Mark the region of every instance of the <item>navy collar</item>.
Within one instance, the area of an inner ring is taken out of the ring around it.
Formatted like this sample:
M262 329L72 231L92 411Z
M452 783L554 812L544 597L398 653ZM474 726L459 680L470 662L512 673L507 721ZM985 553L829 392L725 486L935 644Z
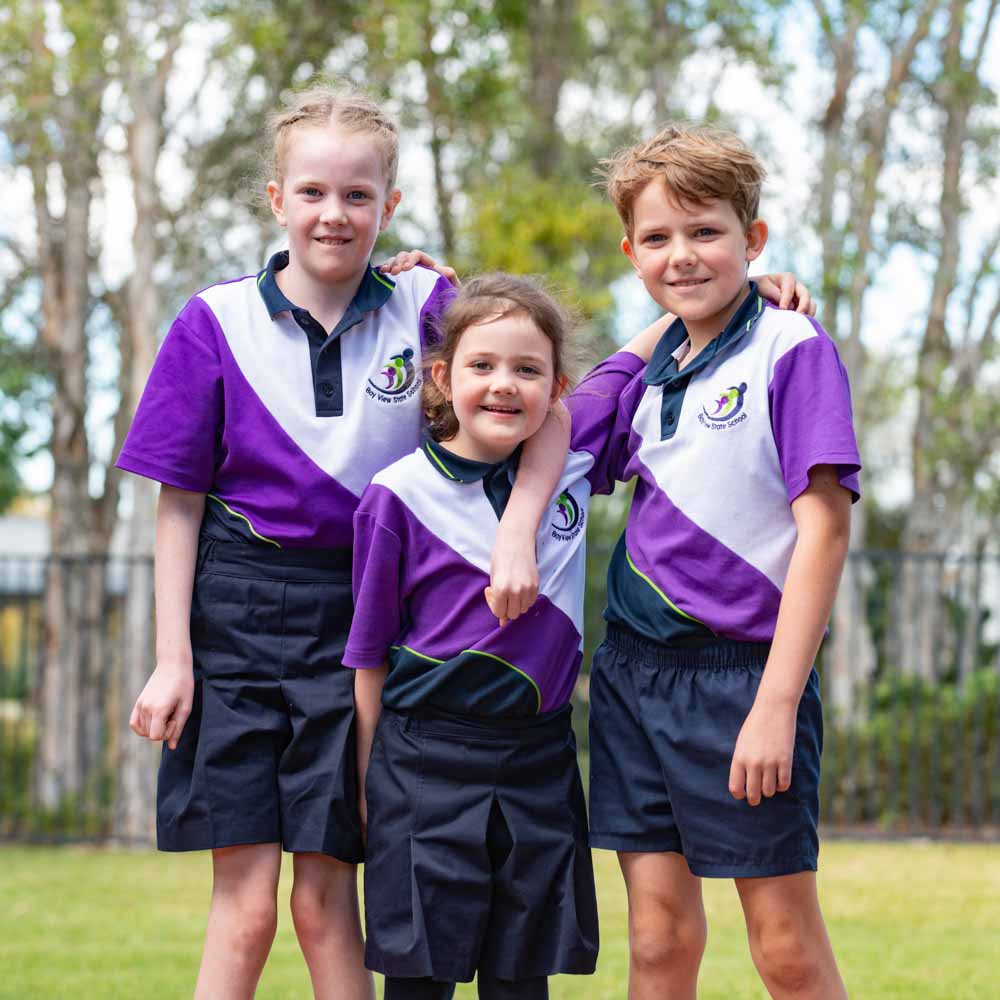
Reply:
M675 354L688 338L687 331L682 320L678 319L666 330L655 348L643 378L644 383L652 386L663 385L680 378L686 378L704 367L719 354L728 349L749 333L763 313L764 303L758 292L756 283L751 280L749 293L723 331L710 342L689 365L679 372Z
M492 473L502 470L516 472L520 456L520 444L508 458L498 463L480 462L462 457L450 451L431 437L425 429L423 436L422 447L425 455L438 472L446 478L462 483L472 483L483 479Z
M445 448L425 431L422 446L422 451L436 471L447 479L467 485L481 480L485 493L499 520L502 516L510 496L520 457L522 445L518 446L508 458L498 463L479 462L459 456Z
M294 313L307 312L289 300L279 287L275 275L289 264L289 251L283 250L272 255L265 269L260 272L257 278L258 289L272 319L284 310ZM379 308L387 302L395 287L395 282L381 274L369 264L359 286L345 314L362 314Z

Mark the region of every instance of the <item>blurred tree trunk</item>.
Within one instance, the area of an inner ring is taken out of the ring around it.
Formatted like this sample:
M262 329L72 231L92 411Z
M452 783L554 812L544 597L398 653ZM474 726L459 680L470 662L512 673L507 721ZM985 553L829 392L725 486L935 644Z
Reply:
M115 450L117 454L155 358L162 308L155 271L161 248L157 228L164 215L156 173L166 136L166 89L187 16L188 4L158 3L141 12L142 21L158 25L157 39L162 55L150 61L139 42L140 27L132 23L123 24L123 58L131 118L127 130L127 150L136 216L132 239L134 266L125 290L121 327L122 375ZM147 479L133 476L131 484L132 503L127 535L128 567L123 609L122 675L119 687L118 734L127 735L130 711L154 664L152 559L155 537L155 512L157 487ZM118 748L115 835L131 842L151 839L156 815L151 746L145 741L126 737ZM109 470L109 475L120 476L118 470Z
M882 200L882 177L888 154L891 124L898 110L904 85L912 78L915 55L942 0L923 0L914 13L907 2L886 9L846 2L831 7L825 0L813 0L823 44L834 60L832 84L820 123L824 149L816 188L817 222L822 248L822 322L837 344L852 380L855 421L863 456L870 386L861 336L864 299L871 282L876 215ZM859 503L852 512L851 557L840 586L831 621L831 646L827 662L834 709L847 720L855 708L855 690L869 682L877 661L866 614L865 594L872 575L861 554L866 542L865 510ZM858 86L862 30L879 16L896 28L882 39L889 57L889 70L855 115L851 116L852 93ZM848 323L843 329L845 305Z
M9 130L32 181L37 269L41 280L41 313L37 334L53 384L51 446L53 473L50 507L50 559L44 602L44 665L37 689L39 739L35 778L37 799L45 810L81 805L89 792L96 792L100 723L88 694L103 663L102 624L106 601L104 563L108 536L90 492L92 458L87 430L89 346L87 326L92 304L89 282L92 271L90 215L93 193L101 181L99 168L101 104L109 78L101 47L105 34L83 9L65 11L64 27L77 41L64 55L51 49L43 11L28 6L15 12L20 39L31 56L31 69L11 72L12 90L48 131L37 131L31 118L12 122Z
M982 25L975 24L966 0L949 0L947 30L941 42L940 74L932 90L941 115L942 179L938 208L937 256L929 310L919 350L916 384L917 410L912 439L912 497L902 537L905 550L923 556L944 552L956 539L969 492L961 470L986 458L997 439L996 428L984 423L979 429L975 420L977 363L987 359L994 338L995 315L980 337L956 338L949 334L949 302L958 285L960 274L960 229L967 210L962 182L971 143L970 114L985 97L981 71L998 1L991 0ZM930 677L936 657L936 616L928 612L942 603L935 574L926 572L927 559L908 561L900 594L901 659L904 669ZM992 265L985 255L973 285L981 286L981 277ZM996 249L995 240L986 246L991 259ZM967 323L973 322L974 310L966 310Z

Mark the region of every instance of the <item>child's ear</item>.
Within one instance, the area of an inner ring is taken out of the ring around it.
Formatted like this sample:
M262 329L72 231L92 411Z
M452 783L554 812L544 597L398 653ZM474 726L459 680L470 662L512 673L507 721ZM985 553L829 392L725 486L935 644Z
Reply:
M553 386L549 404L554 404L565 392L568 386L568 378L565 374L553 379Z
M635 255L632 245L628 236L624 236L620 245L623 253L629 260L637 273L641 273Z
M447 401L451 402L450 386L450 382L447 362L442 360L434 361L431 367L431 377Z
M401 200L402 192L398 189L394 189L387 193L382 212L379 228L380 232L385 230L389 224L396 208Z
M766 243L768 235L768 228L766 223L760 219L756 219L751 225L746 235L747 242L746 261L753 261L762 253Z
M279 225L283 227L286 226L286 221L283 206L283 186L275 180L272 180L267 183L266 189L271 209Z

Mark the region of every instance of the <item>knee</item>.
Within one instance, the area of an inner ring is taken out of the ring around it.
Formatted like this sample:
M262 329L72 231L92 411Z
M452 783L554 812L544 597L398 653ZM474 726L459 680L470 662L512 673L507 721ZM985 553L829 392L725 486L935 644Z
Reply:
M269 948L275 934L277 923L276 900L268 894L261 892L242 892L240 893L227 893L224 899L218 901L224 910L232 946L238 953L249 954L260 950Z
M630 941L631 961L638 970L651 972L668 968L688 967L696 969L700 963L705 947L707 935L706 923L701 913L677 911L661 907L655 910L642 912L633 917L630 928Z
M313 939L322 937L328 920L326 909L327 901L321 888L314 884L303 884L296 882L293 886L290 903L291 911L296 933L299 938Z
M312 880L296 880L293 884L290 903L294 926L300 942L318 941L353 927L358 921L356 888L352 882L335 878L322 883Z
M794 995L806 991L820 976L820 961L801 924L792 916L773 918L750 929L751 950L756 964L763 978L773 987L784 993Z

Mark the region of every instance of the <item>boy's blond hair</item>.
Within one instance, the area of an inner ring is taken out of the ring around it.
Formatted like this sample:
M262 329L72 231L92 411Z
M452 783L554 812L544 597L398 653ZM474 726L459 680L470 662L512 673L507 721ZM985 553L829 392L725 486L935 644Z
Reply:
M351 86L317 85L301 91L291 92L283 102L283 107L267 115L268 146L266 169L269 178L280 184L283 179L283 169L289 141L295 128L304 126L319 127L334 123L348 131L371 135L378 145L388 190L394 189L399 157L399 137L397 123L382 107L364 92Z
M627 235L632 237L634 221L633 208L636 198L651 181L660 180L665 185L668 195L683 205L699 205L714 200L725 200L731 203L746 232L758 216L760 193L765 171L755 154L735 133L705 125L677 123L667 125L652 138L618 151L614 156L601 162L599 169L609 196L623 222Z

